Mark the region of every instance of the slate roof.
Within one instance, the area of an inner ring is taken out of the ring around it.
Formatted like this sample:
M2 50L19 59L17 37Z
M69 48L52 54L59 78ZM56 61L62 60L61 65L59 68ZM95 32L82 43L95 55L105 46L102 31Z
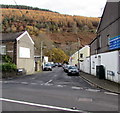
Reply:
M0 39L0 41L15 41L16 39L17 38L25 32L26 31L21 31L23 32L11 33L0 33L0 36L2 36Z
M101 28L102 22L106 20L104 17L106 14L106 10L108 10L110 16L112 13L116 13L114 12L112 12L115 11L110 8L112 7L114 9L118 7L119 8L120 2L120 0L107 0L103 13L99 24L97 30L96 34L97 33L98 33L105 29L106 28L120 18L119 15L118 16L115 20L115 18L110 18L107 16L105 17L108 18L111 20L108 24L109 25L104 25L103 28ZM117 15L118 13L115 14ZM108 14L108 13L107 12L107 14ZM104 18L104 19L103 20L103 18ZM119 10L119 9L118 9L118 10ZM111 10L112 10L112 11L111 11Z

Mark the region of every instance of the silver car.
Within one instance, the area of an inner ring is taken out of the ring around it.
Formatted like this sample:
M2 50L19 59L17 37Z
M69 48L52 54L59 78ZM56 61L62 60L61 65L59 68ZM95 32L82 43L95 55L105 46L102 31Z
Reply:
M52 65L50 64L45 64L43 70L44 71L52 71Z
M66 72L68 72L68 68L72 65L65 65L64 70Z
M76 66L70 66L68 69L68 75L79 75L79 71Z

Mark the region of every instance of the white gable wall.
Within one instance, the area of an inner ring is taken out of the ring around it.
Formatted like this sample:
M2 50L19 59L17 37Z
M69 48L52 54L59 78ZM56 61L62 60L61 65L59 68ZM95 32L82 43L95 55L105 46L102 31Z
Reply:
M83 62L81 62L80 66L80 70L81 70L86 73L90 73L90 58L86 58Z
M96 76L96 66L99 65L103 65L105 68L105 75L106 79L116 82L119 82L120 83L119 77L120 75L118 74L119 70L119 65L120 67L119 60L119 52L117 51L113 51L115 52L101 53L103 54L92 55L91 58L91 74ZM97 56L101 56L101 58L99 57ZM113 72L113 76L112 74Z

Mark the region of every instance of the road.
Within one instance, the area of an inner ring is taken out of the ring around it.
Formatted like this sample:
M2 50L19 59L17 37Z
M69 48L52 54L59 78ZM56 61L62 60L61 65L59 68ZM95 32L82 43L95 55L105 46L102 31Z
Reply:
M111 93L102 89L96 88L97 87L91 85L84 80L79 76L69 76L65 73L61 67L57 67L52 70L54 71L46 71L32 75L29 75L12 79L8 80L3 80L2 83L2 99L1 97L2 103L2 110L5 111L74 111L78 112L85 113L89 111L93 112L94 111L118 111L118 95L113 93Z

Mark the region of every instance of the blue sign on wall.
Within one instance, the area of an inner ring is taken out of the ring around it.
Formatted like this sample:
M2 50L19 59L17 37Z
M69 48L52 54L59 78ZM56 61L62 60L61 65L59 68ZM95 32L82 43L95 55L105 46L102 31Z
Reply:
M109 50L119 49L120 47L120 35L112 38L109 38Z

